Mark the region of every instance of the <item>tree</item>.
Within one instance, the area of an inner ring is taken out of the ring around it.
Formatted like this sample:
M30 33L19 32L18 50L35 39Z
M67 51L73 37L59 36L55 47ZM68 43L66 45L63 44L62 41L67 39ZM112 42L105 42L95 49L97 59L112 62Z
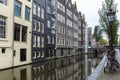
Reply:
M103 39L102 37L99 41L100 44L102 45L106 45L108 43L107 40Z
M94 31L94 36L97 43L102 37L102 28L101 30L99 26L95 26Z
M100 26L109 39L110 39L109 33L110 29L110 28L106 15L106 11L107 13L109 9L113 9L114 11L118 12L117 7L117 5L114 0L104 0L106 1L102 2L102 7L103 8L99 9L98 13L100 18L99 19ZM117 20L117 16L115 14L115 18L112 24L113 30L112 28L113 32L112 33L114 37L113 44L116 45L117 45L118 36L117 31L118 33L119 21Z

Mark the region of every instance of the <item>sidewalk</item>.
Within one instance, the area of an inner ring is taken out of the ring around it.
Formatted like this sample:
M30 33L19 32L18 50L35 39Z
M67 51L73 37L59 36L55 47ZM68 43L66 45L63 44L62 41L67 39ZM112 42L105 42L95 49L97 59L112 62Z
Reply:
M119 72L113 73L110 72L106 73L103 72L101 75L101 78L98 80L120 80L120 70Z

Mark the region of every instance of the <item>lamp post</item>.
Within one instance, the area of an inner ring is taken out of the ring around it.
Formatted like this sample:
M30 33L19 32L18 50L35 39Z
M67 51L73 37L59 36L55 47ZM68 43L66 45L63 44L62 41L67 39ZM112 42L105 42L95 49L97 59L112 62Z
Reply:
M114 47L113 49L113 41L114 39L113 35L112 31L113 33L113 28L112 23L113 23L116 12L111 9L109 9L108 13L106 13L109 24L109 47L110 51L113 51Z

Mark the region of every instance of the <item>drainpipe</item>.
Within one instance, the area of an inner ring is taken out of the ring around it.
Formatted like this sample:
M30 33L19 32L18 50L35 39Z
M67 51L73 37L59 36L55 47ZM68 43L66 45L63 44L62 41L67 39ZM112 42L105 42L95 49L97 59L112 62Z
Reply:
M55 23L55 47L54 58L56 57L57 47L57 26L56 28L57 24L56 26L57 22L57 17L54 23ZM56 6L57 2L56 0L55 1L55 6L56 8L55 15L57 15L57 4Z
M13 34L12 38L13 36L12 41L11 47L12 51L12 66L10 67L14 67L14 6L15 0L13 0L13 31L12 36Z

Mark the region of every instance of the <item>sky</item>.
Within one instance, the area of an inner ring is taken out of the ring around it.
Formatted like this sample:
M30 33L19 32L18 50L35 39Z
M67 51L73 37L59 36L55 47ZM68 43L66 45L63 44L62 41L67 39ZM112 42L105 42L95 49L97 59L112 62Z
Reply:
M98 13L99 7L101 10L102 6L102 1L106 1L105 0L72 0L72 3L74 3L74 1L76 1L78 11L80 11L84 14L85 14L86 21L88 25L87 27L92 27L93 30L95 26L95 25L99 25L99 17ZM117 8L119 11L117 14L117 16L120 22L120 0L115 0L115 4L116 2L118 4Z

